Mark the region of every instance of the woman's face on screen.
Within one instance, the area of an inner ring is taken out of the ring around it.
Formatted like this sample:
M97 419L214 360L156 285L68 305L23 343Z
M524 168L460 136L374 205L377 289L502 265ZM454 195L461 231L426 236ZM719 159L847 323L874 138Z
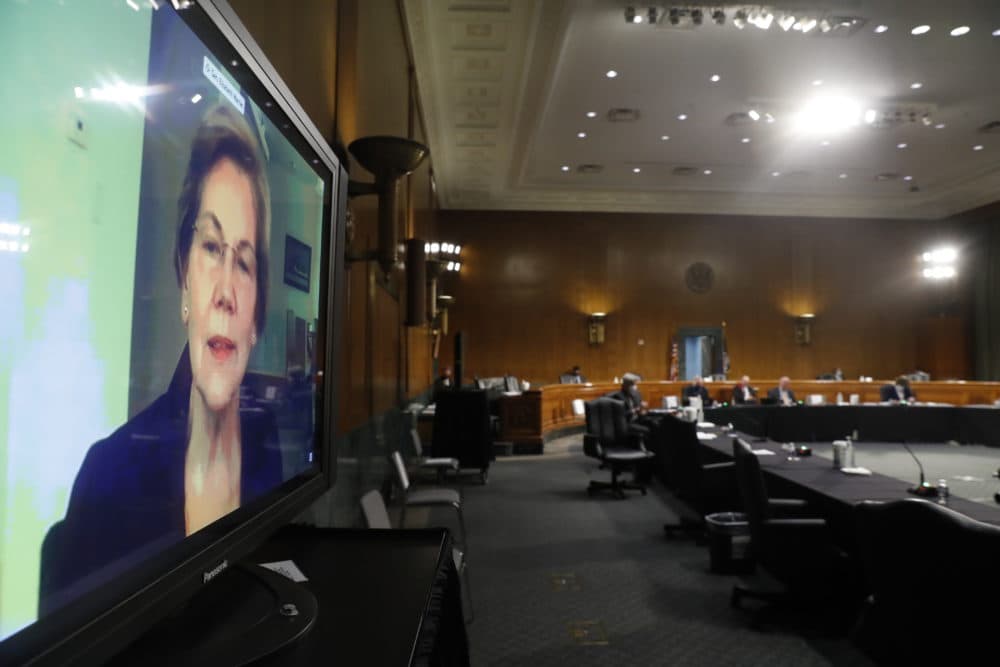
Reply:
M232 160L224 159L211 170L205 179L189 257L184 291L189 310L187 325L193 384L209 410L220 411L238 399L240 387L255 340L254 336L257 280L256 267L256 218L251 180Z

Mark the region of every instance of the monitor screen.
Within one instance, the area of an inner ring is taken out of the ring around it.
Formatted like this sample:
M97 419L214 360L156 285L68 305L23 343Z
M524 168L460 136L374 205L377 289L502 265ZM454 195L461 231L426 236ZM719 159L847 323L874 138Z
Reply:
M330 462L325 449L332 410L322 382L332 352L326 332L333 314L330 262L342 216L343 170L225 5L176 1L6 2L0 10L0 39L6 54L0 74L0 285L0 657L27 658L89 621L172 575L193 579L197 567L210 568L247 528L278 507L289 514L289 498L308 486L313 497L330 483Z

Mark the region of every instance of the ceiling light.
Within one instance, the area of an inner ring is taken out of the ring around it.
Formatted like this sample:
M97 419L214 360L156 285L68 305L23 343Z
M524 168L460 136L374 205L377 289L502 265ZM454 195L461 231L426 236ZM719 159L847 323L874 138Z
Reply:
M845 179L849 176L845 173L842 173L838 175L840 179Z
M594 111L589 111L585 114L587 118L595 118L598 114Z
M762 30L766 30L770 28L772 24L774 19L774 15L770 13L766 13L758 19L756 26Z
M760 118L760 114L756 110L752 109L747 112L747 113L750 118L754 121L758 121Z
M821 147L822 146L825 147L830 145L830 141L828 140L824 140L820 142Z
M197 104L202 99L202 95L196 93L195 95L191 97L191 102L195 104Z
M936 264L952 264L958 260L958 252L954 247L944 246L922 253L922 260L927 263Z
M777 177L781 175L781 172L779 171L772 171L771 174L773 177Z
M828 134L834 132L845 130L858 124L862 116L860 107L855 101L845 98L826 96L821 96L811 99L793 118L793 125L799 132Z
M720 9L717 9L712 12L711 16L714 22L718 25L724 25L726 17L724 11Z
M954 277L958 274L954 266L937 266L935 267L928 267L923 270L923 277L930 279L941 280Z
M904 181L912 181L913 179L912 175L905 175L903 178Z
M920 25L915 27L911 30L911 34L916 36L925 34L931 30L929 25L923 24L925 25Z
M667 141L670 139L669 135L663 135L660 137L661 141Z
M911 90L912 89L918 89L922 88L923 84L920 82L915 82L910 85Z
M741 30L745 28L747 20L747 13L743 10L738 10L735 14L733 18L733 24L736 28Z
M677 116L677 119L682 121L687 119L688 118L687 114L682 113Z
M562 172L566 172L570 171L570 167L568 165L564 165L560 167Z
M786 32L795 24L796 20L795 16L787 14L777 20L778 25Z
M823 82L821 79L817 79L812 81L812 85L815 86L819 86L823 84Z
M900 142L902 143L898 143L896 147L899 149L904 149L908 147L908 144L904 142Z
M628 6L625 10L625 17L626 23L630 23L641 22L641 17L637 16L634 6ZM638 18L638 21L635 20Z
M721 77L717 74L714 74L710 77L710 81L715 82L719 82Z
M712 170L710 169L704 169L703 172L704 175L710 175L712 174Z
M992 36L996 37L1000 36L1000 29L996 29L991 32Z
M936 130L937 129L943 129L947 126L946 125L945 123L939 123L934 126Z
M748 137L743 137L740 142L746 144L751 142L751 139Z
M634 167L632 170L633 173L637 174L641 172L641 168L637 167Z
M576 136L580 139L582 139L586 138L587 134L584 132L578 132Z
M980 144L976 145L974 145L973 148L974 151L980 151L984 149L984 146Z
M820 21L819 26L820 30L824 33L828 33L832 28L832 27L828 20L824 19Z
M807 33L817 26L818 23L816 19L810 19L807 21L803 22L801 29L803 33Z
M606 77L609 78L615 78L618 76L618 72L614 70L610 70L606 72Z
M960 26L955 28L950 31L950 35L954 37L962 36L970 32L969 26Z
M880 34L885 32L889 29L888 26L887 26L883 24L879 24L874 30L874 32Z
M874 123L877 117L877 111L874 109L869 109L865 111L864 118L865 123L870 124Z
M769 113L765 113L765 119L767 123L773 123L775 122L775 118Z

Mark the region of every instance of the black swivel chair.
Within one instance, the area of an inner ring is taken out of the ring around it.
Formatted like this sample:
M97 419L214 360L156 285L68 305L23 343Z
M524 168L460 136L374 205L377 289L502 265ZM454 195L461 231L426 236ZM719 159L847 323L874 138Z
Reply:
M436 458L457 458L461 469L478 469L482 483L487 483L489 467L493 459L493 434L491 423L489 399L485 390L462 390L442 393L436 402L432 438L432 456Z
M885 503L865 502L856 506L859 545L869 596L853 639L876 660L890 664L926 664L931 661L947 664L974 664L970 657L996 654L996 620L993 614L1000 596L1000 580L997 576L997 566L1000 561L1000 527L976 521L936 503L914 498Z
M731 605L739 607L743 598L753 598L773 603L812 604L820 603L834 611L843 611L857 601L859 582L845 554L834 545L825 520L817 518L775 518L758 459L748 443L739 438L734 438L733 445L737 479L751 535L750 549L761 575L757 581L744 580L733 587Z
M626 407L623 402L605 397L585 403L586 431L584 438L584 453L588 456L600 460L603 467L610 468L612 476L611 482L591 481L588 490L588 495L602 489L609 489L618 498L625 499L625 490L630 489L639 490L644 496L646 492L645 485L636 481L626 482L619 480L619 475L627 470L637 471L638 467L655 455L645 449L640 432L630 428L626 416Z

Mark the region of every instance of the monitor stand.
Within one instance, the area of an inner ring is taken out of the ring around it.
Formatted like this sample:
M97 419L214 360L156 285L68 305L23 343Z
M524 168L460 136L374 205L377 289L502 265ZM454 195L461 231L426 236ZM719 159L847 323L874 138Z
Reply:
M318 606L315 596L303 586L281 575L256 565L239 565L228 570L209 585L204 587L174 613L161 621L111 661L109 665L248 665L289 646L310 630L316 618Z

